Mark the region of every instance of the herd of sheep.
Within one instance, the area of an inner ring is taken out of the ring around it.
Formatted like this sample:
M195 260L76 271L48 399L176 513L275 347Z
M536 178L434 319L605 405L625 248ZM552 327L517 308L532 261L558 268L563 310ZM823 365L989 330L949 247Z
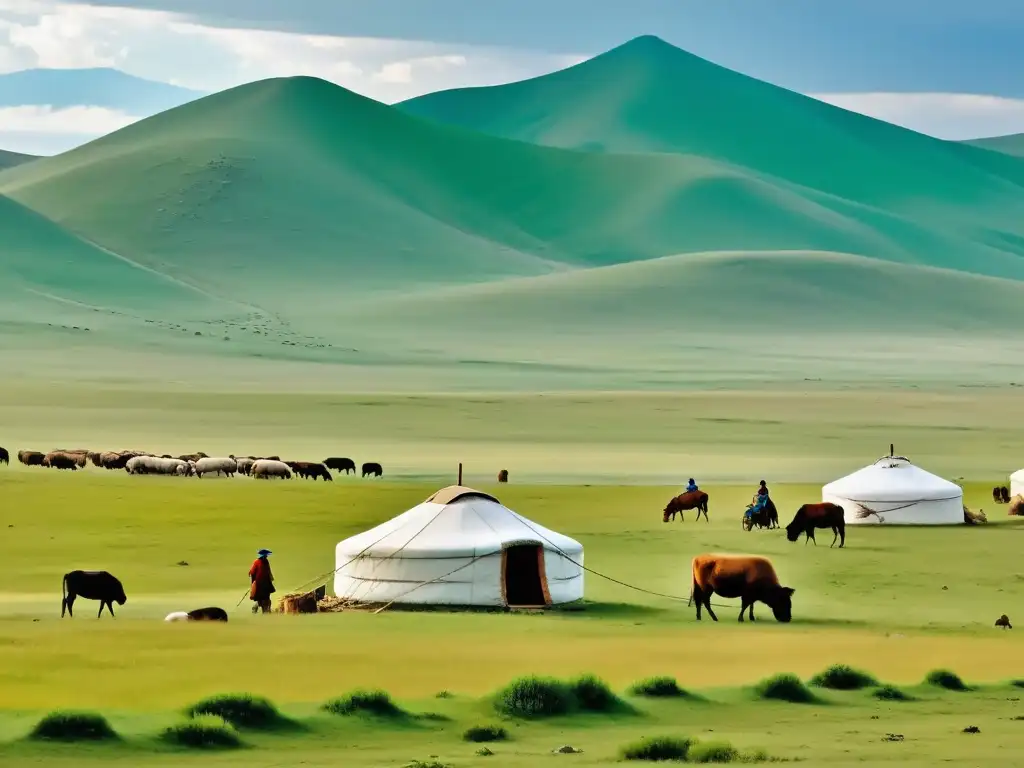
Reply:
M162 475L200 478L206 475L220 475L229 477L240 474L260 479L290 479L296 475L304 479L333 481L330 470L356 473L356 465L351 459L338 457L328 458L322 462L282 461L279 456L262 457L246 456L211 457L202 452L174 457L167 455L160 456L140 451L98 452L81 449L58 449L47 453L26 450L18 451L18 461L24 465L70 470L85 468L89 464L108 470L123 470L132 475ZM371 462L362 464L362 476L380 477L383 473L381 464ZM10 458L7 450L0 448L0 463L8 463Z

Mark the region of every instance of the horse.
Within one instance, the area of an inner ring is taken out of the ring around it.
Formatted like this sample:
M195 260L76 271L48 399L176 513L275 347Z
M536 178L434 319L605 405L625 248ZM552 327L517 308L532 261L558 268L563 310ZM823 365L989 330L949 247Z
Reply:
M763 509L755 510L750 516L744 515L742 525L744 530L749 531L755 526L761 529L766 528L770 529L779 527L778 513L777 509L772 500L768 498Z
M708 494L703 491L698 490L686 492L671 499L663 510L663 522L670 522L678 512L681 522L685 521L683 513L686 510L696 509L698 521L702 511L708 523Z

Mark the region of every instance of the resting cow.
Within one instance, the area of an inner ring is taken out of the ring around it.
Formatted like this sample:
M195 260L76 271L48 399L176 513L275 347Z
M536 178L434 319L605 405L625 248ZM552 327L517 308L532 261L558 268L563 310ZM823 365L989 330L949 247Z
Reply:
M343 457L331 457L322 461L323 465L329 469L340 472L344 471L347 474L356 472L356 464L352 459Z
M793 588L781 586L771 562L765 557L706 553L694 557L692 563L692 601L696 601L696 618L700 621L702 605L714 621L718 619L711 607L711 596L717 594L724 598L741 598L739 621L744 621L743 613L749 610L749 618L754 621L753 604L759 600L770 607L777 621L787 623L791 621Z
M61 616L64 617L66 609L69 616L73 617L73 605L76 597L100 601L100 607L97 618L101 616L105 605L113 618L114 612L112 607L113 601L123 606L126 601L126 596L121 582L107 571L91 571L75 570L64 575L62 586L62 607Z
M382 467L379 463L373 462L369 462L362 465L362 477L366 477L367 475L371 475L375 477L381 477L383 472Z
M217 621L228 622L228 615L224 609L217 607L206 607L186 612L180 611L169 614L165 617L165 621L169 622L184 621Z
M792 542L797 541L801 533L806 534L805 544L810 540L816 541L814 531L817 528L825 529L830 528L834 531L834 539L830 547L835 545L836 540L840 538L840 549L845 545L845 515L843 507L832 503L822 502L823 503L806 504L800 507L791 523L786 527L787 539Z
M670 522L678 512L681 522L685 521L683 513L685 510L696 509L698 521L702 511L708 523L708 494L703 491L697 490L680 494L669 501L663 512L663 522Z

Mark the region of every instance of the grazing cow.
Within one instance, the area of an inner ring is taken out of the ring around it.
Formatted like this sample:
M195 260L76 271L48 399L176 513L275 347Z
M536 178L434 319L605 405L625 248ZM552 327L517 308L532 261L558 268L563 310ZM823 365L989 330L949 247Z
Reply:
M1000 490L1001 502L1004 503L1009 503L1010 499L1010 490L1006 486L1002 486Z
M292 472L288 465L280 461L261 459L255 462L251 470L251 475L257 479L269 479L275 477L285 479L292 479Z
M304 466L305 478L314 480L321 478L326 482L332 482L333 478L326 466L321 463L304 462Z
M995 626L1000 627L1004 629L1012 629L1012 625L1007 615L1003 614L995 621Z
M381 477L383 472L382 467L379 463L373 462L369 462L362 465L362 477L366 477L367 475L371 475L375 477Z
M0 446L0 463L5 464L5 465L9 464L10 456L9 452L4 448Z
M787 623L791 621L793 588L781 586L771 562L766 557L704 553L692 559L692 592L691 601L696 601L696 618L700 621L702 605L714 621L718 620L711 607L710 596L717 594L724 598L741 598L739 621L744 622L744 612L749 611L750 620L754 621L753 604L759 600L770 607L777 621Z
M702 511L708 523L708 493L698 490L683 493L670 500L664 509L663 522L670 522L678 512L681 522L685 521L683 513L686 510L696 509L698 521Z
M778 511L773 501L770 497L766 500L764 508L752 512L749 517L744 515L742 523L744 530L750 531L755 525L759 528L766 528L770 529L779 527L778 518Z
M836 540L840 539L840 549L845 545L845 515L843 507L832 503L824 502L820 503L806 504L798 509L792 522L786 526L787 539L792 542L797 541L801 533L806 534L805 544L810 540L816 541L814 531L817 528L825 529L830 528L834 531L834 539L830 547L835 545Z
M498 474L498 483L507 483L508 481L509 474L507 469L501 469Z
M62 586L63 595L61 616L64 617L66 609L69 616L73 617L73 603L77 597L100 601L100 607L97 618L101 617L104 606L108 608L110 615L114 616L112 605L116 602L123 606L126 601L126 596L121 582L107 571L91 571L75 570L64 575Z
M45 456L42 452L27 450L22 450L18 452L18 459L21 464L28 466L42 466Z
M42 457L41 466L49 468L54 468L62 470L68 469L74 471L78 469L78 461L74 456L61 452L52 452Z
M326 468L340 472L345 472L346 476L350 472L354 473L357 471L355 462L352 459L343 457L332 457L325 459L322 463Z
M1024 495L1018 494L1010 500L1007 514L1010 516L1020 516L1024 515Z

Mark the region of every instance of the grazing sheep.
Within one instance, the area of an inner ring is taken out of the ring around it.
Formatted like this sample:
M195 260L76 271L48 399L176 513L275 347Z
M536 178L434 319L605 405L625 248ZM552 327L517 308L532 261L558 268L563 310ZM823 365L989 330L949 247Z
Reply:
M196 476L201 478L205 474L222 474L228 477L232 477L238 470L237 462L234 459L226 457L222 458L214 458L206 457L194 461L195 471Z
M308 462L301 461L299 462L285 462L292 470L296 474L304 479L312 479L323 478L325 482L333 481L333 478L327 468L322 463Z
M9 464L10 456L9 452L4 448L0 447L0 463L5 464Z
M498 474L498 483L507 483L509 474L507 469L501 469Z
M361 476L365 477L369 475L376 477L381 477L383 472L382 467L379 463L373 462L367 462L362 465L362 471Z
M261 459L255 462L252 468L251 473L254 478L261 479L269 479L275 477L283 479L292 479L292 473L288 465L280 461Z
M1003 614L995 621L995 626L1000 627L1004 629L1012 629L1012 625L1007 615Z
M87 460L97 467L102 467L101 460L102 452L91 451L87 453Z
M54 468L63 470L68 469L73 471L77 470L79 465L76 457L63 452L52 452L45 455L41 462L41 466L48 468Z
M232 456L232 457L236 462L237 472L247 476L251 475L252 468L255 462L255 459L251 457L242 457L240 458Z
M135 456L128 460L125 466L126 471L131 475L147 474L190 476L191 468L189 464L179 459L148 456Z
M42 452L27 450L22 450L18 452L18 459L21 464L28 466L42 466L45 456Z
M65 449L55 449L47 455L61 455L70 458L78 468L84 468L88 461L87 457L88 451L80 449L75 449L71 450Z

